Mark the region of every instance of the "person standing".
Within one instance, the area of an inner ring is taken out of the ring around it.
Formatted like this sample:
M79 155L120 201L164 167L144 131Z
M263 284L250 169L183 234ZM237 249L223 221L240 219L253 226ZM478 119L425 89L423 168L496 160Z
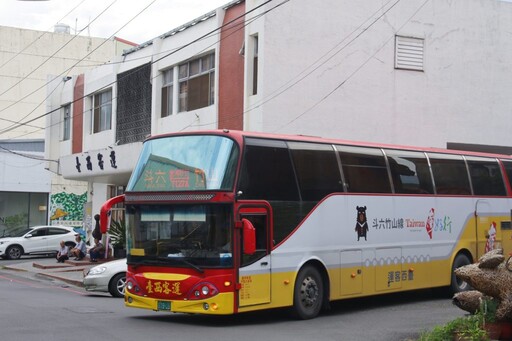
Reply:
M68 254L69 250L68 246L66 246L64 240L60 241L60 248L56 256L58 264L59 263L64 263L64 261L69 259L69 258Z

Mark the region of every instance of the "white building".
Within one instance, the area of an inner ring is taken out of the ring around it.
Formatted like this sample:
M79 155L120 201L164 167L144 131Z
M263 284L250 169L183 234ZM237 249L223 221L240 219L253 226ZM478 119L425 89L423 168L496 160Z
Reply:
M496 0L412 0L396 2L335 0L315 1L299 0L233 1L218 9L126 52L114 62L86 72L59 86L47 103L48 120L46 124L47 158L60 159L59 167L49 166L69 180L87 181L93 212L97 213L102 203L126 184L146 135L177 131L222 128L281 133L314 135L356 140L421 146L479 148L491 151L512 151L512 141L507 137L512 128L512 97L508 94L512 84L512 54L512 3ZM58 138L67 131L71 131L69 140ZM66 112L72 112L71 119L66 119Z
M69 27L65 25L57 25L54 32L47 32L0 26L0 147L0 234L5 229L14 229L42 224L53 223L62 223L81 226L83 218L83 207L87 197L87 186L80 182L74 182L57 177L44 168L50 168L44 160L44 143L47 107L46 98L49 94L57 96L54 92L56 84L65 84L68 80L69 76L103 64L126 49L136 45L118 38L108 39L81 36L69 34ZM47 86L48 74L54 75L51 79L59 79ZM57 165L58 158L48 163ZM59 140L63 136L54 136Z

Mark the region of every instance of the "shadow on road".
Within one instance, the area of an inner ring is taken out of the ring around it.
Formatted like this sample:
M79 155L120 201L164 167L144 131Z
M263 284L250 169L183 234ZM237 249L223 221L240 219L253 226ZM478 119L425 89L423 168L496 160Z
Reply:
M290 313L290 308L284 308L280 309L274 309L224 316L181 314L168 314L158 313L154 315L149 314L129 317L134 319L143 320L159 321L165 323L189 324L194 326L215 327L225 327L255 325L266 325L280 323L288 323L294 320ZM390 294L385 294L377 296L353 299L341 300L332 302L329 310L322 312L318 318L348 315L365 310L374 309L389 309L394 306L408 304L416 304L424 301L439 300L445 301L449 299L447 295L441 294L434 290L427 289L415 291Z

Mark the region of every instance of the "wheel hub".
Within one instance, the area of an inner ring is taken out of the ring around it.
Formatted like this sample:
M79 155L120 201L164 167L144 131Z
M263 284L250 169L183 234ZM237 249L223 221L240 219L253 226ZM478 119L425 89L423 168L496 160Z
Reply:
M310 277L306 277L303 282L301 288L302 298L302 302L303 302L305 306L312 306L316 301L318 297L319 291L317 284L314 279Z

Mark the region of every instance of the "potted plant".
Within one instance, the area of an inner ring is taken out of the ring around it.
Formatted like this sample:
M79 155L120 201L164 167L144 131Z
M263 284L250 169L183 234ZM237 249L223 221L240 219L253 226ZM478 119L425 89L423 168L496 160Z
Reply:
M108 233L109 233L114 251L114 258L122 258L126 257L126 227L125 223L123 219L117 221L112 219L110 226Z
M487 332L483 327L481 314L477 313L478 314L468 316L462 324L457 329L454 334L454 340L459 341L485 341L490 340L489 334Z
M457 318L441 326L436 326L430 331L421 333L419 337L418 341L446 341L450 340L459 341L478 341L489 340L489 336L486 331L482 327L482 318L481 314L471 315Z
M491 339L499 339L501 332L501 323L496 320L496 312L498 304L497 300L491 297L486 296L481 299L479 311L478 315L480 315L482 320L482 327L486 330L488 334Z

